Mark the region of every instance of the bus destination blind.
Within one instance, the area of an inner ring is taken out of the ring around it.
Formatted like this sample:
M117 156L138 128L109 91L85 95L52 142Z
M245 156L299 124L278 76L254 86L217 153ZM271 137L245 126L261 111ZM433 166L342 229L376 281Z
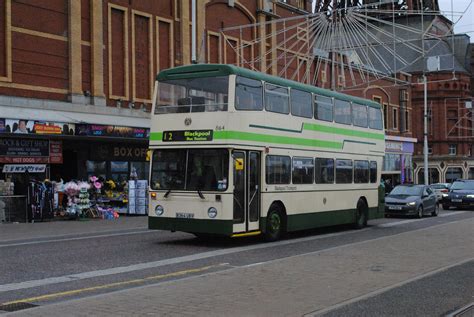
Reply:
M195 141L213 141L213 130L182 130L180 131L164 131L162 141L165 142L178 142L182 141L186 142Z

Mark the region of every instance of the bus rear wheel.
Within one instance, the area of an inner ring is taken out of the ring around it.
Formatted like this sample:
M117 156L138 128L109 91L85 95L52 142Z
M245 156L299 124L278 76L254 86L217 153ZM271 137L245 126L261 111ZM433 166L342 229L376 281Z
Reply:
M284 229L284 222L283 213L278 205L273 205L268 213L266 221L266 230L264 235L264 239L269 242L274 241L280 239L283 233Z
M367 226L368 218L368 207L364 200L360 199L357 204L356 215L354 226L355 229L361 229Z

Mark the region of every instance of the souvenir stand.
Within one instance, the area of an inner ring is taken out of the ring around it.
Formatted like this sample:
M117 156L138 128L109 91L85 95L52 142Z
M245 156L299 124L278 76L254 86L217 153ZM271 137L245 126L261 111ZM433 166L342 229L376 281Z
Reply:
M54 186L52 182L48 181L43 182L37 181L31 181L28 186L28 194L27 198L28 208L28 220L31 222L49 220L53 218L54 214Z
M128 184L128 214L147 215L148 205L147 197L148 195L147 191L148 185L148 180L130 180Z

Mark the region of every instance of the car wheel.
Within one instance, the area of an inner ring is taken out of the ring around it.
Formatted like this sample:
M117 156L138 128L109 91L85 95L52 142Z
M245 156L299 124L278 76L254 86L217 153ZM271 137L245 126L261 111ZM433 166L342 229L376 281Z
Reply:
M423 207L424 206L420 205L417 210L417 217L421 219L423 216Z
M283 232L283 214L278 205L271 206L271 208L267 216L266 223L266 231L264 235L265 240L269 242L278 240L282 236Z
M431 216L435 217L438 216L439 212L439 206L436 202L433 212L432 211Z

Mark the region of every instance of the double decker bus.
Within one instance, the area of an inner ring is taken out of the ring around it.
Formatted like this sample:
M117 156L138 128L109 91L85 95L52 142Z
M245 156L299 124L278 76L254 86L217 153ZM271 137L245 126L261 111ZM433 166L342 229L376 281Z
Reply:
M357 228L365 227L368 220L383 217L384 207L380 206L379 183L385 147L382 110L378 103L230 65L216 64L198 64L164 70L157 75L151 121L150 144L151 152L150 177L149 228L193 233L198 236L217 235L236 237L262 234L269 241L277 240L286 232L343 224L353 224Z

